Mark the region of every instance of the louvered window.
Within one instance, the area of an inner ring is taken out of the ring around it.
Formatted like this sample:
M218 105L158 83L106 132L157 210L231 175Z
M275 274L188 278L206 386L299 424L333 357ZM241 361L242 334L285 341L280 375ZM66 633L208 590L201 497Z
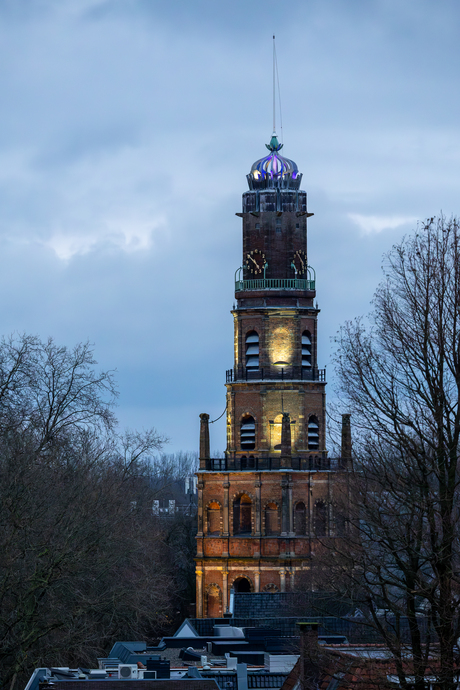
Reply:
M312 364L312 347L311 336L310 332L306 330L302 335L302 367L311 368Z
M242 420L240 432L241 446L241 450L245 451L248 450L253 450L255 447L255 422L254 418L249 416L250 417L246 417Z
M259 369L259 337L256 331L252 331L247 334L246 339L246 367L249 369Z
M319 448L319 426L318 421L316 417L313 416L309 418L308 425L308 446L310 450L314 450Z

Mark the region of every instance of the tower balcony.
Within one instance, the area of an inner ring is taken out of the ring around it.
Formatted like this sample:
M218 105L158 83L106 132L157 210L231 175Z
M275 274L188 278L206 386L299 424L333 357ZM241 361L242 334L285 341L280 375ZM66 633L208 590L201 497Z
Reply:
M234 471L239 472L246 471L248 472L286 470L281 465L279 453L275 454L263 455L265 456L251 455L235 456L230 454L222 458L209 458L205 459L204 464L200 471L204 470L214 472L221 472ZM300 457L293 455L290 459L290 465L289 469L300 471L317 472L330 472L348 471L352 468L347 458L330 458L324 453L318 453L314 451L307 456Z
M235 282L235 292L269 290L282 290L315 291L315 280L305 279L262 279L244 280L237 279Z
M226 371L226 383L242 382L249 381L299 381L326 382L326 369L310 368L301 366L275 367L269 367L256 369L240 366Z

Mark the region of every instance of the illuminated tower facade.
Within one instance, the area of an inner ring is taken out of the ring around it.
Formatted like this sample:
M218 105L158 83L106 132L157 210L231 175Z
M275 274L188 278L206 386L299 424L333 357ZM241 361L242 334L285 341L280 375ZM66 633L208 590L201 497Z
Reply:
M249 188L243 195L242 213L243 247L242 266L236 271L234 321L234 365L226 374L227 400L227 449L223 460L209 457L209 415L201 414L200 451L200 469L198 475L198 525L196 571L198 617L221 617L228 608L230 590L271 592L293 590L304 574L314 570L315 556L325 538L337 536L344 528L334 510L337 477L347 468L347 457L330 464L325 445L325 370L318 367L317 354L318 314L315 273L308 263L307 246L307 219L314 214L307 212L307 193L300 189L302 177L295 163L279 154L282 147L274 133L268 146L268 154L254 163L247 177Z

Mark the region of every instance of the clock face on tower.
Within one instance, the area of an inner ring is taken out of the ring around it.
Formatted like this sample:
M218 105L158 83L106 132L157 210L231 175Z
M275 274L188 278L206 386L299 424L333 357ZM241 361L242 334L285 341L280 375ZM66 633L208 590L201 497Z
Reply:
M306 274L307 266L307 256L305 252L301 250L297 250L294 255L292 262L296 269L298 276L302 276Z
M265 259L265 254L258 249L254 249L249 253L247 255L245 263L248 270L255 275L262 274L263 270L267 263Z

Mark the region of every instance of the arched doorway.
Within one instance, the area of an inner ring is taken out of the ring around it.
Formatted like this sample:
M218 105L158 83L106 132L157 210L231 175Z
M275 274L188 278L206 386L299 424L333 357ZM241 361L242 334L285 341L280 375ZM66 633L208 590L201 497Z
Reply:
M247 578L243 577L238 577L233 583L233 587L236 593L246 593L251 592L251 586L250 582Z

